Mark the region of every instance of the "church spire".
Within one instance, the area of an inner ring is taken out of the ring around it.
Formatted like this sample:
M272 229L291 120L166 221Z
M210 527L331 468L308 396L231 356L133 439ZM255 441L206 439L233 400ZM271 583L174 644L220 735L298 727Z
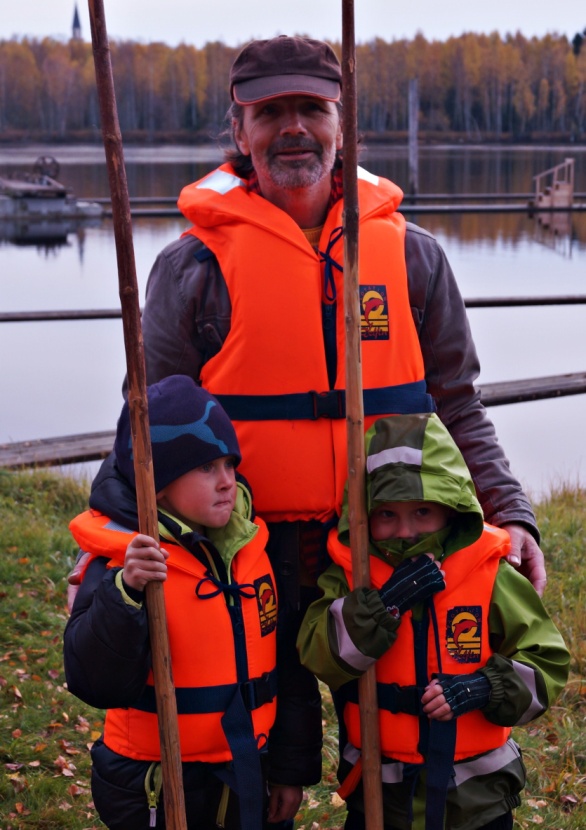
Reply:
M72 28L72 38L75 40L82 40L81 25L77 6L77 2L74 6L74 14Z

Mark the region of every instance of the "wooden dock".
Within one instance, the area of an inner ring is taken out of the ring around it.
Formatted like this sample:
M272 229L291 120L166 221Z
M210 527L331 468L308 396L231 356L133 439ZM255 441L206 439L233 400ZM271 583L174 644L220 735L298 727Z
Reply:
M57 467L70 464L104 459L112 450L115 434L114 430L76 435L9 443L0 445L0 468L12 469L34 467ZM479 387L483 404L487 407L586 393L586 372L570 374L486 384Z

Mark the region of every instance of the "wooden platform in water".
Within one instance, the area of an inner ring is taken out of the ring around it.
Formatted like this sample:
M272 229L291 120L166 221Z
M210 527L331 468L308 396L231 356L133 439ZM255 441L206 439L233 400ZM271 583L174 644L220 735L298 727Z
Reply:
M107 456L112 449L115 435L114 431L106 431L85 434L9 443L0 445L0 467L11 469L26 467L52 467L103 459ZM479 387L482 401L486 407L586 393L586 372L486 384Z

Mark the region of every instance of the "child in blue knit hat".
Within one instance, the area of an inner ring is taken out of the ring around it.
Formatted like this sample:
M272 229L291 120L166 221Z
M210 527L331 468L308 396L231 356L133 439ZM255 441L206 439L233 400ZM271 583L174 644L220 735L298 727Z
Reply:
M101 820L112 830L132 830L165 826L159 738L144 589L149 581L163 581L178 717L188 827L213 830L218 826L240 830L290 826L301 799L301 788L272 780L267 802L267 781L272 760L268 752L268 736L276 715L276 600L273 574L265 549L268 533L263 521L254 516L250 489L235 470L242 458L234 428L217 400L188 377L176 374L148 388L149 419L160 541L139 533L128 403L123 404L112 455L104 462L92 486L89 509L75 518L69 528L84 553L82 579L64 635L64 664L69 691L87 703L106 710L103 736L92 746L92 795Z

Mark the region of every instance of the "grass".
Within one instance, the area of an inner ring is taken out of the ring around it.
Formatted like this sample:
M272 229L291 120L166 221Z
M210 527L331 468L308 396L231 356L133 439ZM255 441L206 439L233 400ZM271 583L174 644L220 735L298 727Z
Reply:
M86 506L87 486L68 478L45 472L0 472L0 830L96 830L103 827L93 807L89 785L89 746L102 729L102 713L81 703L64 688L61 642L66 618L66 576L75 558L76 547L66 528L69 520ZM548 564L547 604L572 653L572 673L565 691L550 712L530 726L517 731L516 738L523 747L529 778L523 805L516 812L517 827L530 828L540 824L548 830L586 830L586 568L584 564L586 491L562 486L536 507ZM335 721L329 696L324 687L324 774L322 783L307 792L295 826L307 830L331 830L343 826L344 808L335 794L335 774L337 747Z

